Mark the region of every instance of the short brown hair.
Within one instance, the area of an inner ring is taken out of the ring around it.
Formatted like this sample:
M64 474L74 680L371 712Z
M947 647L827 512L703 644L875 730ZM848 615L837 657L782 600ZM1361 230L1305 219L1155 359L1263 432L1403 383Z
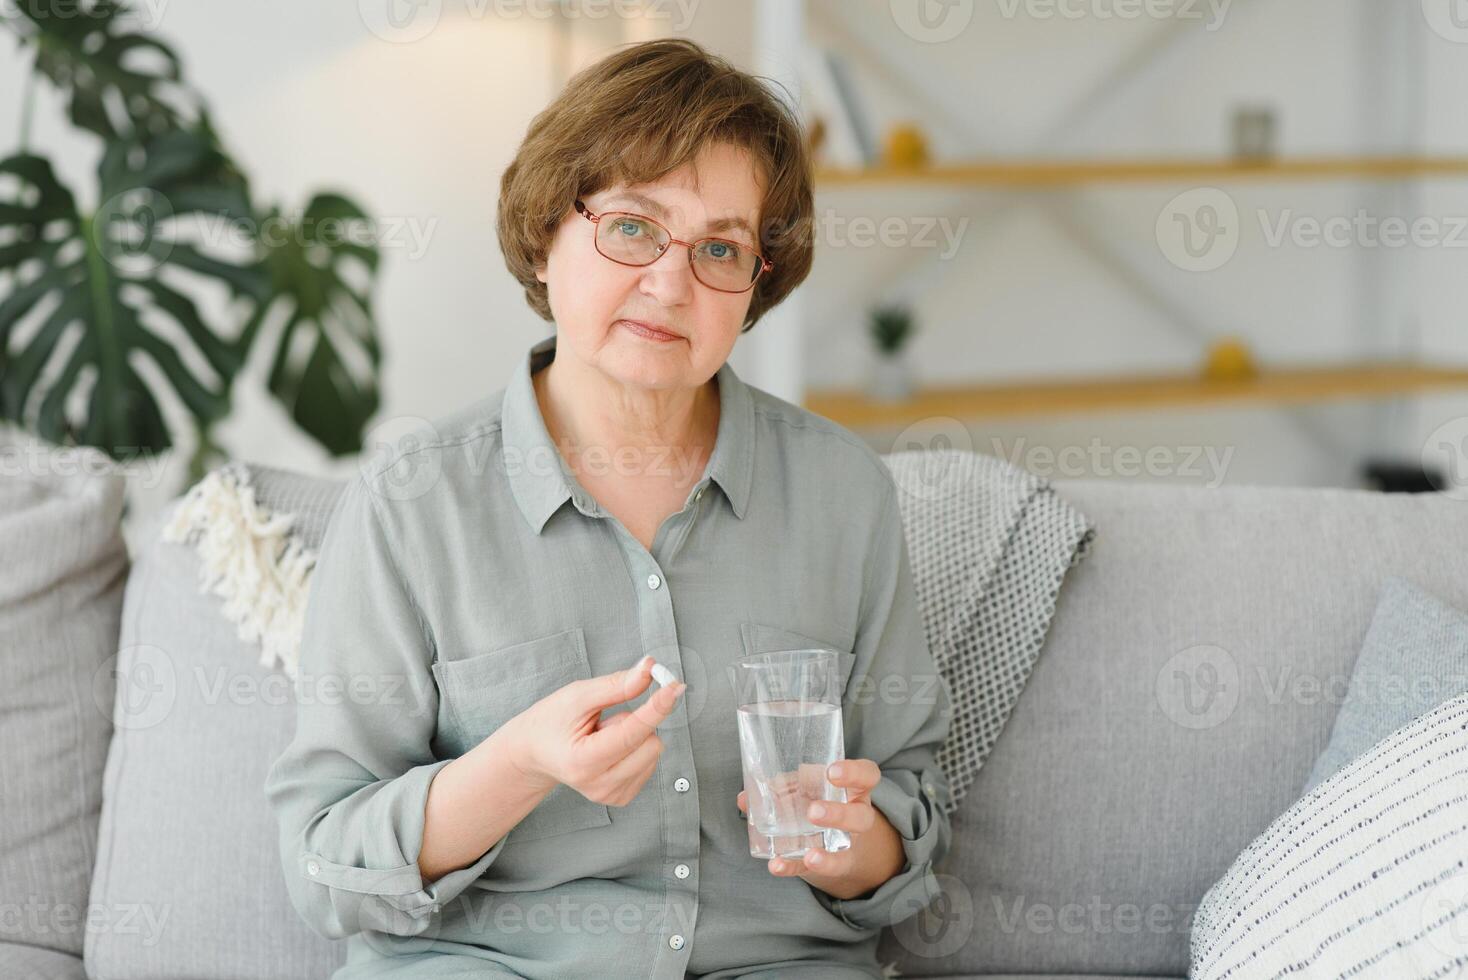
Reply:
M687 39L663 39L629 45L576 74L558 97L532 120L525 138L501 179L496 229L508 269L524 287L527 302L543 319L552 320L547 287L534 273L546 260L557 226L574 200L619 183L650 183L692 161L705 146L719 141L747 149L764 184L757 248L774 266L757 281L743 329L746 333L763 314L784 299L809 273L812 261L813 181L809 154L801 124L788 105L753 77Z

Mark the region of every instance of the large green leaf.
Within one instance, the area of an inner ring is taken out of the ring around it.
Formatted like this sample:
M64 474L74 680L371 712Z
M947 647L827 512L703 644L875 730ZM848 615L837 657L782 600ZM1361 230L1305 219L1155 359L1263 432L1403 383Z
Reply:
M336 194L321 194L312 199L298 223L287 222L275 208L261 219L261 243L270 273L274 300L258 309L239 337L240 350L247 351L268 317L284 317L268 381L270 392L290 410L293 421L336 456L360 451L366 425L379 406L377 379L381 356L370 295L380 258L366 214L352 202Z
M119 138L139 140L196 122L201 99L183 83L178 56L165 44L133 29L136 18L133 6L113 0L27 0L2 5L6 22L37 49L36 68L69 96L69 111L72 122L109 140Z
M202 430L228 412L230 383L242 363L239 348L210 329L185 284L204 282L223 287L222 301L245 298L260 304L268 295L267 275L246 246L241 260L212 253L205 234L222 230L223 222L249 220L250 210L244 181L207 131L178 130L141 142L110 143L99 168L102 204L92 216L82 214L45 159L26 153L1 161L0 200L0 279L10 280L0 305L0 414L54 442L75 442L99 447L117 459L165 450L173 441L161 409L138 367L150 360ZM76 408L88 383L85 412Z

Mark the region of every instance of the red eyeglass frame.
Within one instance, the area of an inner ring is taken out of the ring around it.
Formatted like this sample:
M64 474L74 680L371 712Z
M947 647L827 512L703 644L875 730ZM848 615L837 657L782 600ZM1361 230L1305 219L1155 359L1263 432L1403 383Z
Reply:
M747 292L757 284L761 276L774 268L774 264L741 242L714 237L705 237L690 243L675 238L667 227L652 217L629 211L610 211L599 213L592 213L580 198L573 203L576 211L595 225L599 225L600 219L610 214L620 214L646 221L662 230L669 238L669 245L676 244L687 246L690 269L694 266L694 250L698 244L709 241L722 242L741 249L746 249L756 256L760 264L749 284L740 290L726 289L710 285L699 277L695 268L692 273L702 285L713 290L733 294ZM658 260L641 264L626 262L607 255L597 246L598 253L609 260L628 267L643 268Z

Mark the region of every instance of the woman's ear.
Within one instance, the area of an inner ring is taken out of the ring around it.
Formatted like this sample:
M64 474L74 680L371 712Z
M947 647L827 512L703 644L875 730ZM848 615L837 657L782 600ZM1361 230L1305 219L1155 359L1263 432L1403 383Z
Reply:
M537 280L543 283L547 282L546 273L546 265L543 263L535 266L534 270Z

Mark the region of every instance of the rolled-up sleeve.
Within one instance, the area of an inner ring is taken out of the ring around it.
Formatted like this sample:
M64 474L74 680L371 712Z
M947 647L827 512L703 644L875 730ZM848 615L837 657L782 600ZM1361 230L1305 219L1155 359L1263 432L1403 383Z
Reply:
M313 930L334 940L367 930L414 937L431 930L442 907L480 877L504 847L503 838L472 864L425 884L418 869L429 786L438 771L452 760L436 758L430 746L436 730L439 699L432 675L432 636L406 585L415 565L399 548L387 518L393 515L363 475L349 483L327 528L310 582L296 681L296 731L269 771L263 788L278 821L282 862L291 902Z
M907 862L896 875L865 896L842 900L813 888L822 904L854 928L876 929L902 922L932 902L941 891L932 866L948 852L952 829L944 806L948 791L947 777L935 761L951 722L951 695L930 654L916 594L895 484L891 481L875 528L854 649L855 658L843 710L848 757L873 759L883 771L881 781L870 793L871 803L899 833Z

